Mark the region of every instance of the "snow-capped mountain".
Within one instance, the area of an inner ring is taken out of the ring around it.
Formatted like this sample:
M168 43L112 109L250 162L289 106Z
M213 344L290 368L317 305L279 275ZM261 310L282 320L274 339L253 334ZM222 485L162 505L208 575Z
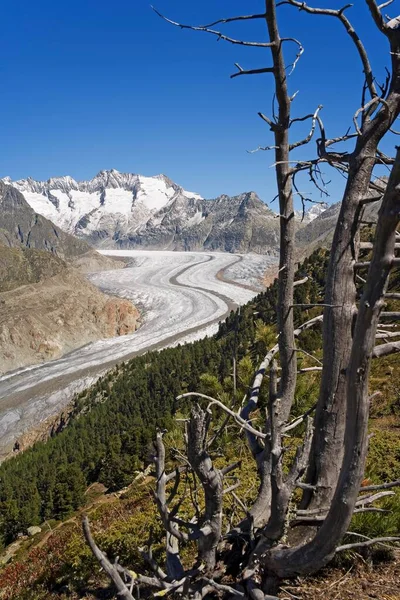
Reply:
M313 203L309 209L304 211L304 215L302 211L295 211L295 215L296 219L304 224L310 223L311 222L318 217L329 208L328 204L324 202L319 202L317 203Z
M21 193L14 187L6 184L0 180L0 244L10 247L20 247L38 250L45 250L65 260L72 260L89 253L97 254L88 244L65 232L47 219L34 211Z
M127 230L145 223L151 215L161 209L170 201L178 196L189 198L201 198L198 194L187 192L163 175L152 177L121 173L115 170L100 172L96 177L89 181L78 182L69 176L52 178L45 182L36 181L30 178L13 182L5 177L4 182L12 185L22 193L27 201L34 210L47 218L69 233L86 237L92 232L106 230Z
M164 175L149 177L111 170L100 172L93 180L79 182L68 176L52 178L43 183L29 178L13 182L10 178L4 178L3 182L11 185L21 192L33 210L49 219L65 231L87 241L94 246L106 248L135 247L181 249L209 249L233 251L266 251L276 247L278 226L274 213L252 192L231 198L222 196L214 200L206 200L196 193L188 192ZM261 231L267 232L266 236L261 236Z
M279 239L279 219L253 191L233 197L224 195L212 200L206 200L196 193L188 192L164 175L152 177L119 172L114 170L102 171L90 181L79 182L68 176L51 178L43 183L30 178L13 182L10 178L4 178L3 182L11 185L21 192L34 211L50 220L65 231L87 241L93 246L107 248L133 248L137 247L159 249L201 250L202 249L243 252L251 251L276 253ZM325 207L316 203L306 212L301 225L302 213L295 215L301 226L317 218Z

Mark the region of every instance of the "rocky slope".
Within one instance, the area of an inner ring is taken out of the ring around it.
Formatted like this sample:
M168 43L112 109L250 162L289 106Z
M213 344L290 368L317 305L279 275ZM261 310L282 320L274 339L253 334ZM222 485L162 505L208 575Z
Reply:
M301 256L308 255L312 253L317 247L329 247L332 241L335 227L340 211L341 203L339 202L330 206L324 211L320 213L317 217L296 232L296 240L301 250ZM363 219L365 223L376 223L381 202L374 202L365 206ZM372 192L371 195L376 195L376 192Z
M235 197L221 196L213 200L188 200L179 196L157 213L144 225L133 231L117 237L115 242L122 248L146 247L151 248L163 248L173 250L201 250L235 252L251 252L276 253L279 236L279 223L275 215L258 197L253 191Z
M37 283L42 280L62 273L67 267L66 263L57 256L45 251L19 248L10 248L0 243L0 292L10 291L23 285Z
M112 170L100 172L93 180L78 182L70 177L52 178L45 182L39 182L29 178L14 182L8 178L4 179L23 194L26 200L35 211L50 219L65 231L97 247L110 248L137 248L183 250L213 250L235 252L249 252L276 253L279 233L279 222L274 213L252 191L232 197L224 195L208 201L197 194L186 191L165 176L147 177ZM325 207L313 205L300 224L302 214L296 214L300 226L315 219Z
M125 264L114 261L95 252L89 244L65 232L52 222L40 214L36 213L18 190L0 180L0 243L8 247L26 248L46 251L62 259L75 266L84 272L89 270L93 271L118 268L122 268Z
M35 213L16 189L0 182L0 372L55 358L82 345L101 338L127 334L136 330L138 313L135 307L128 301L107 296L94 287L73 265L81 271L93 271L122 267L123 263L101 256L82 241L64 232L45 218Z
M67 234L50 221L34 211L26 201L23 195L15 188L0 181L0 242L9 246L19 246L50 251L62 258L72 259L89 251L90 247L86 243Z
M2 287L9 289L0 293L0 373L27 365L57 358L74 349L87 343L103 338L124 335L134 332L138 325L138 311L128 300L110 297L101 292L74 269L68 268L65 263L56 261L51 264L53 275L49 277L50 269L42 277L34 267L39 261L43 266L45 259L34 256L26 257L24 250L12 250L14 265L17 260L21 267L18 273L26 273L34 279L40 278L38 282L12 288L12 282L8 279L8 286L3 283ZM4 249L0 248L2 266L4 270ZM14 284L20 284L19 280L14 277ZM34 253L46 254L40 251L30 251Z
M301 248L304 248L309 254L318 247L328 245L332 240L333 234L339 214L341 203L339 202L330 206L313 220L300 229L296 233L296 240Z

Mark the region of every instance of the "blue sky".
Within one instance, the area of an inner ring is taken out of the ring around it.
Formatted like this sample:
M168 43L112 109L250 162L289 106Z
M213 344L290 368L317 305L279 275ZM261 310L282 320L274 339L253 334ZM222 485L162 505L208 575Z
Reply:
M0 96L1 136L0 176L10 175L14 179L30 176L39 179L68 174L78 179L92 178L99 170L111 168L149 175L164 173L188 189L208 197L254 190L267 202L275 195L272 153L247 154L246 150L272 143L271 133L257 115L258 111L271 114L272 75L229 79L237 61L245 68L260 67L270 64L269 50L242 48L219 41L206 34L184 31L168 25L152 13L148 1L136 0L6 0L2 7L2 35L0 39L0 74L2 89ZM352 115L359 106L362 74L355 50L337 22L333 19L305 15L286 7L279 12L282 35L300 38L306 50L290 80L291 91L300 90L293 106L295 117L314 111L318 104L325 105L322 114L329 136L342 135L351 123ZM183 22L202 23L224 16L263 11L264 0L204 0L200 3L186 0L153 0L160 11ZM371 22L363 0L356 0L356 7L347 11L370 50L377 76L382 79L389 60L386 44ZM265 24L258 22L233 26L225 30L234 36L265 41ZM332 181L330 202L340 199L342 178L328 173ZM312 5L339 7L342 3L336 0L309 0ZM315 147L309 147L302 157L314 155ZM293 56L293 47L286 45L288 57ZM390 150L395 140L389 140L385 149ZM298 130L299 136L307 130L308 125ZM306 180L303 189L310 189Z

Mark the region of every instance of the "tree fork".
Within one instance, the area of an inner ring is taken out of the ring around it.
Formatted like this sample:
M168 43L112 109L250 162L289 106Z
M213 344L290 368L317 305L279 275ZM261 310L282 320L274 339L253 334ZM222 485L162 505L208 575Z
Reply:
M350 359L353 340L353 327L356 310L356 292L353 267L358 258L359 246L359 226L362 215L362 201L367 195L379 142L388 131L400 112L400 33L393 31L389 37L391 47L392 73L388 95L383 105L375 116L364 121L353 152L350 156L348 179L333 239L328 268L325 301L327 305L344 307L340 310L327 306L324 310L323 341L324 364L318 405L315 416L315 431L307 480L312 485L317 485L315 491L305 491L301 507L317 508L330 503L334 494L337 483L344 450L344 440L346 405L346 369ZM298 6L298 2L289 0L290 4ZM336 457L337 461L332 461L332 456ZM328 14L324 11L316 14Z
M396 229L400 221L400 150L398 150L395 164L392 170L379 214L375 240L375 246L366 284L355 325L354 336L349 364L346 373L346 387L347 405L344 456L338 484L327 515L322 525L310 543L291 549L277 548L270 551L266 559L267 567L281 577L309 574L318 570L324 566L331 560L347 530L355 508L363 475L368 444L368 427L369 405L368 384L370 365L375 343L375 337L393 262Z

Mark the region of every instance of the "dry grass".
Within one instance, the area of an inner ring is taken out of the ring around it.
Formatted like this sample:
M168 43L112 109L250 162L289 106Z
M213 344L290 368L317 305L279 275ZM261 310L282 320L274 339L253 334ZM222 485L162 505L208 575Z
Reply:
M288 582L282 585L281 591L278 595L281 600L368 600L372 599L383 600L400 600L400 551L396 551L393 561L376 565L372 565L358 556L350 568L336 569L332 568L324 570L319 576L307 578L295 582Z

